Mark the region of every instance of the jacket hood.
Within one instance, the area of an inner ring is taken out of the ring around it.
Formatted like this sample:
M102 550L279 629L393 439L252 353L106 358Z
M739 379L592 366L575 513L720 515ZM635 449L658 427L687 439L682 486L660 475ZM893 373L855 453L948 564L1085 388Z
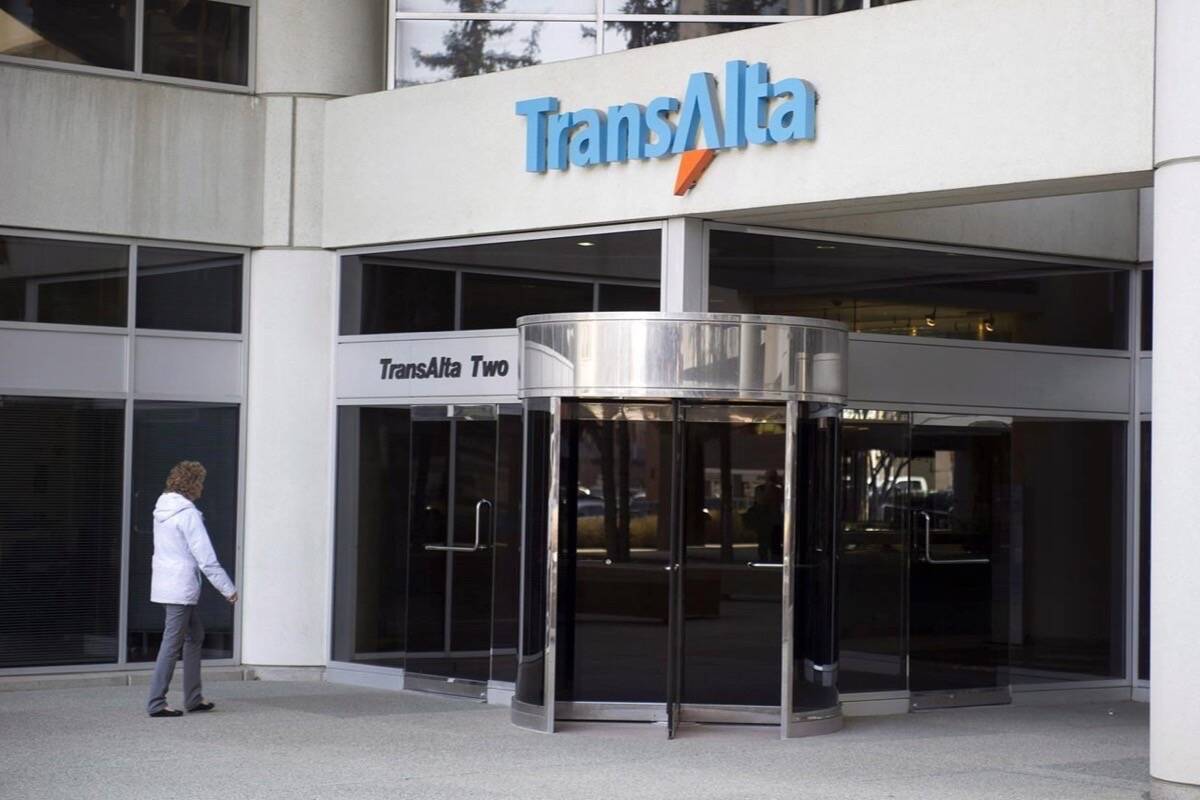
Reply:
M158 499L153 514L155 521L160 523L164 522L184 510L194 508L193 503L182 495L174 492L163 493Z

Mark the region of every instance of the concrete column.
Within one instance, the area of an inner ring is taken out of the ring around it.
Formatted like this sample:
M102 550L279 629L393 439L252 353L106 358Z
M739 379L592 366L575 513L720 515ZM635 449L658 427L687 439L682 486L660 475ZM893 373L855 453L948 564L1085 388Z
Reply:
M695 218L678 217L668 219L664 233L661 281L661 310L667 312L700 312L707 311L708 282L707 255L704 239L703 221Z
M326 634L330 609L331 466L332 450L331 388L336 255L324 250L266 249L253 252L250 265L249 380L247 403L245 506L242 593L242 662L248 665L316 666L327 661Z
M1196 317L1200 306L1200 56L1200 4L1192 0L1158 0L1155 80L1154 311L1151 615L1151 692L1150 763L1154 797L1200 797L1200 699L1200 529L1197 525L1196 489L1197 455L1200 451L1200 326Z

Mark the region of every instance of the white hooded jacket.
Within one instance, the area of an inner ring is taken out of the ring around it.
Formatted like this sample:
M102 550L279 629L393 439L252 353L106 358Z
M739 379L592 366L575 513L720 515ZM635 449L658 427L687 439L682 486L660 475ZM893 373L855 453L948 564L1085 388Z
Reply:
M219 563L204 525L201 513L187 497L169 491L158 498L154 512L154 551L152 563L151 602L163 604L194 605L198 603L201 589L200 575L201 571L219 592L229 599L236 591L235 586Z

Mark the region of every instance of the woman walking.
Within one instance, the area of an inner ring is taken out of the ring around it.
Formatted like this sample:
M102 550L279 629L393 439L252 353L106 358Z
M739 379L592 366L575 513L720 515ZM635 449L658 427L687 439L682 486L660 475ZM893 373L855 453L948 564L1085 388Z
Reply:
M218 561L205 528L202 515L193 503L202 495L207 470L197 461L182 461L171 468L164 492L158 499L154 512L154 551L152 565L151 602L164 605L165 623L147 703L147 711L151 717L179 717L184 712L167 706L166 698L176 663L182 651L185 708L190 712L211 711L215 705L203 699L200 673L201 651L204 633L197 606L201 589L200 572L231 604L238 600L237 589Z

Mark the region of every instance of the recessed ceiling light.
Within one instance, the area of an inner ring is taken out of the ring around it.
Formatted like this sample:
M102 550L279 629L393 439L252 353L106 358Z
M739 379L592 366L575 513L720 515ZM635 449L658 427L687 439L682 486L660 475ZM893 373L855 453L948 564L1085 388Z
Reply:
M836 249L836 245L824 244L818 244L815 249L822 250L832 250Z
M580 241L576 242L577 245L583 247L590 247L595 245L595 243L591 241L585 241Z

